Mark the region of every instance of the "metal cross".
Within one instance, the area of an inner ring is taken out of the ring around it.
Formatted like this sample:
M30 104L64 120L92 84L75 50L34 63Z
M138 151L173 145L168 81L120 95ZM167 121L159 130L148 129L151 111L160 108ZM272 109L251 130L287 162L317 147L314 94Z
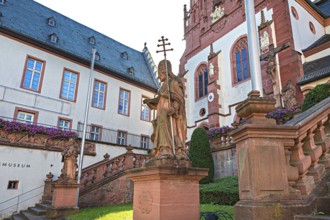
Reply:
M158 42L162 42L162 44L158 44L157 47L161 47L162 45L163 49L164 50L157 50L156 53L163 52L164 52L164 55L166 61L166 51L171 51L175 50L173 48L169 49L167 49L164 47L171 45L170 43L166 43L167 40L168 42L168 38L164 38L164 36L161 36L161 39L158 40Z

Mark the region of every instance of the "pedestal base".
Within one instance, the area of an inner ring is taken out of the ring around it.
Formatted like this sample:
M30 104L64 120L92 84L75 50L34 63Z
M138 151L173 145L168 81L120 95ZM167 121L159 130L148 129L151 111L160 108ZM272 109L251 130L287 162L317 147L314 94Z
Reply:
M129 177L134 183L133 214L133 220L179 220L186 219L199 220L200 216L199 182L199 180L207 175L209 169L183 167L163 166L158 166L154 167L150 167L134 169L130 172Z
M46 210L46 216L49 218L55 218L66 215L79 212L79 208L76 206L77 198L77 190L80 184L68 182L57 182L53 184L53 190L52 207Z

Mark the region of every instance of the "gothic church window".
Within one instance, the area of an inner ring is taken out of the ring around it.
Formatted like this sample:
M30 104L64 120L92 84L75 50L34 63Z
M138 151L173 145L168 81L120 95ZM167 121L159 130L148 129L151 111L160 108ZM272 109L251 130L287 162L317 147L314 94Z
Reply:
M198 68L196 73L197 75L195 79L196 85L196 86L195 90L197 91L196 100L197 100L203 97L207 96L208 91L207 93L208 87L207 89L208 83L208 70L206 65L204 64Z
M234 85L247 80L250 78L249 62L248 53L248 48L247 37L243 37L236 42L232 49L231 55L232 63L232 75L233 85Z

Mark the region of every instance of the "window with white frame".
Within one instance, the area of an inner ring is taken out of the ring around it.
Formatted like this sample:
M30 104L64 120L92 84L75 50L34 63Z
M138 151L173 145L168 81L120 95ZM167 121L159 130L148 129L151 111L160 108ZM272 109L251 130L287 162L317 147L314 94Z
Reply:
M50 17L49 19L48 17L48 25L54 27L56 26L56 21L54 17Z
M95 80L94 85L93 93L92 106L98 108L105 109L105 104L106 88L106 84L100 81Z
M68 70L65 70L63 76L63 81L61 91L61 98L66 99L71 101L75 101L76 97L76 93L78 81L79 76L78 74Z
M102 128L98 126L93 126L95 125L91 126L91 132L90 130L91 136L90 138L95 141L100 141L101 139L101 134Z
M148 148L148 144L149 138L146 136L142 135L141 138L141 142L140 147L144 149L147 149Z
M150 121L150 111L149 107L145 104L144 105L143 101L145 98L146 97L142 97L141 110L141 120L148 121Z
M60 128L64 130L69 130L71 126L71 121L66 119L59 119L58 126Z
M32 113L22 111L18 111L17 115L17 119L21 122L27 123L28 124L32 124L34 121L34 117L36 116Z
M117 138L117 144L124 145L126 145L127 136L127 132L122 131L118 131Z
M54 33L50 35L50 39L52 43L58 43L59 38L58 37L55 33Z
M23 88L40 92L42 75L43 73L43 68L44 62L30 57L28 57L27 60L24 72L23 80L22 85Z
M129 109L130 97L130 92L126 90L120 89L119 100L119 108L118 110L119 114L127 115L128 117L129 113Z

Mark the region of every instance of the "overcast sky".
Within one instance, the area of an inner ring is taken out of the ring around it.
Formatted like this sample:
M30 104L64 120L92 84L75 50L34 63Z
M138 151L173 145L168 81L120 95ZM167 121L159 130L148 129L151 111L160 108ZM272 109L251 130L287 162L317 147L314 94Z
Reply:
M99 32L108 36L113 39L139 51L143 50L145 41L149 49L156 64L164 58L163 53L156 53L158 40L163 36L169 39L170 47L175 50L171 52L167 52L167 59L171 61L174 73L178 73L179 60L183 53L185 45L185 41L183 41L183 5L186 3L189 9L189 0L121 0L117 1L111 0L34 0Z

